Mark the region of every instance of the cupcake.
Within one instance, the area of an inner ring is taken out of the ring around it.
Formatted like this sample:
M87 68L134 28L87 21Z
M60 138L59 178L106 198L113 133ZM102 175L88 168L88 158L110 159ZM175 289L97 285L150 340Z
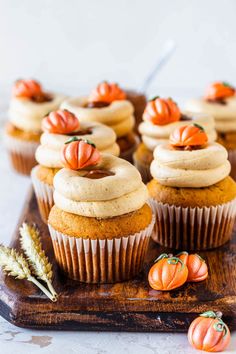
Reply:
M153 235L153 240L164 246L176 249L197 250L204 250L219 247L230 239L236 214L236 184L230 176L230 164L227 158L227 151L221 144L208 142L207 136L202 127L194 125L178 127L171 135L169 143L158 145L154 151L154 159L151 166L152 181L148 183L148 188L151 199L152 208L156 215L155 231Z
M62 155L65 168L56 173L54 180L54 200L55 204L50 211L48 222L56 259L63 272L71 278L88 283L108 283L117 282L129 279L135 276L141 271L154 223L154 218L150 207L147 203L148 195L147 188L142 182L140 174L133 165L126 161L109 154L102 154L93 146L83 141L77 141L65 145Z
M205 96L200 98L191 100L186 103L186 108L194 112L206 113L212 115L215 119L216 128L218 135L218 142L222 144L227 150L229 155L229 160L231 164L231 175L236 181L236 101L235 88L227 83L223 82L215 82L208 87L206 91Z
M99 151L112 154L118 157L119 153L119 147L116 142L116 137L115 132L110 128L97 122L79 122L78 118L71 112L64 110L58 110L51 113L42 120L42 127L43 133L40 140L41 143L38 147L35 154L38 165L34 167L31 173L32 180L41 216L43 221L47 222L48 216L53 204L53 179L56 172L63 167L61 160L61 150L66 143L73 141L77 141L81 139L87 140L96 145Z
M13 168L19 173L26 175L29 175L31 170L37 163L35 159L35 153L37 146L38 148L41 132L41 122L44 116L53 110L57 109L65 98L65 96L49 92L45 92L37 81L33 80L17 80L13 88L12 97L10 102L9 117L9 121L6 125L5 132L5 142Z
M189 112L181 112L177 104L170 98L166 99L155 97L147 103L143 116L143 122L140 124L139 129L142 138L142 142L134 154L134 163L140 172L145 183L146 183L152 179L150 172L150 165L153 159L153 151L157 145L164 143L168 143L168 140L171 133L175 128L192 124L193 122L202 126L208 134L210 143L216 140L216 132L214 126L214 121L213 117L206 115L193 114Z
M147 101L146 96L144 93L134 90L125 90L125 92L127 100L131 102L134 108L134 112L135 122L134 130L139 136L140 134L138 128L140 123L141 123L144 110L146 106Z
M124 91L120 89L118 85L113 83L109 84L108 82L101 82L91 93L88 97L81 97L69 99L62 103L62 108L67 109L78 116L82 122L99 122L107 125L113 129L117 136L117 142L120 148L120 157L132 162L132 155L137 145L138 139L137 135L134 133L133 129L135 124L134 111L134 107L126 98Z

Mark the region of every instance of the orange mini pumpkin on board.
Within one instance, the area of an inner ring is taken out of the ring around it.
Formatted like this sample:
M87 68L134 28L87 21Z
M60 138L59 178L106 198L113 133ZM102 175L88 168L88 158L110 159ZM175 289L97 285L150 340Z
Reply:
M175 147L188 147L201 146L205 145L208 141L208 139L207 135L202 127L196 124L191 125L183 126L177 128L171 133L170 138L169 140L171 145Z
M108 83L107 81L103 81L105 82L100 83L91 93L89 97L89 102L97 102L112 103L113 101L120 100L124 100L126 99L126 95L124 91L115 83Z
M148 278L149 284L152 288L156 290L167 291L172 290L181 286L186 282L188 275L188 269L184 263L179 258L175 257L170 257L166 254L161 254L157 259L154 264L149 271Z
M73 170L77 170L82 169L89 166L94 166L99 162L101 157L99 152L96 148L95 145L86 140L80 139L74 137L66 142L64 147L62 151L62 162L65 167Z
M207 89L204 98L209 101L220 101L226 99L235 95L235 88L229 84L225 82L214 82L216 83L212 83Z
M21 79L23 80L17 80L14 85L13 87L12 94L14 97L23 98L33 98L38 96L43 95L41 84L34 80L25 80Z
M146 107L143 114L143 119L149 121L155 125L164 125L179 121L181 117L181 113L179 108L177 104L170 98L166 99L155 97L147 103Z
M208 268L206 263L204 259L197 254L188 254L188 252L182 252L176 255L187 267L188 269L188 276L187 281L190 282L199 282L205 280L208 276Z
M54 111L52 112L42 120L42 130L49 133L56 134L68 134L76 131L80 128L80 124L79 121L76 116L72 113L66 110L57 110L59 111Z
M195 319L191 324L188 331L188 339L190 344L196 349L205 351L210 352L220 352L224 350L228 346L231 337L229 329L227 325L221 320L222 314L220 313L216 313L212 311L207 311Z

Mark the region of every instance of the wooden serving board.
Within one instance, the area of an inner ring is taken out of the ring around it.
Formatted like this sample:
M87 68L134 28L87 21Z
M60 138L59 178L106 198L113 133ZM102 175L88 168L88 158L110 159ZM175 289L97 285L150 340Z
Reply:
M218 249L200 253L209 265L209 277L206 281L199 283L186 284L177 290L170 292L160 292L152 290L147 284L147 273L149 266L160 253L170 251L151 242L146 261L145 270L139 277L131 281L117 284L95 285L88 285L70 280L61 275L53 259L53 250L47 226L41 221L33 191L31 190L25 203L25 207L20 218L18 227L24 221L37 224L42 234L43 245L54 266L55 278L53 282L55 287L59 294L59 302L53 303L33 285L27 281L17 280L2 275L0 279L0 315L17 326L42 329L75 330L129 331L178 332L186 331L190 323L198 314L207 310L219 310L223 312L225 321L232 329L236 329L236 232L231 242ZM19 235L17 226L11 246L19 248Z

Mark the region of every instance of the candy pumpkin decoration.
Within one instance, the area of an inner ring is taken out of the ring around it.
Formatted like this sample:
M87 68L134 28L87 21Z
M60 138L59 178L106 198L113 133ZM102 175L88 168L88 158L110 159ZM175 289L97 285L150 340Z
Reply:
M155 97L147 103L146 107L143 114L143 119L150 122L155 125L164 125L179 121L181 117L181 113L179 108L177 104L170 98L166 99Z
M103 81L105 82L100 83L91 93L89 97L89 102L97 102L112 103L113 101L120 100L125 100L126 96L123 90L115 83L108 83L107 81Z
M235 95L235 88L233 87L229 84L225 82L216 82L212 84L207 88L204 98L209 101L221 101Z
M56 134L68 134L76 131L79 129L80 125L79 121L74 114L66 110L60 110L49 113L49 115L44 118L42 122L42 130L45 132Z
M23 98L27 98L31 99L43 95L41 84L34 80L17 80L14 85L13 88L12 93L14 97Z
M62 151L62 162L64 167L74 170L78 170L90 166L96 165L100 160L100 152L96 149L95 145L86 140L80 139L73 137L65 143L65 145Z
M186 282L188 275L188 269L186 265L179 258L175 257L170 257L166 254L161 254L156 260L154 264L149 271L148 278L149 284L152 288L156 290L167 291L172 290L181 286Z
M204 130L200 125L194 124L192 125L182 126L177 128L171 133L169 141L172 146L177 147L185 148L202 146L206 144L208 140L207 134L206 134Z
M202 257L201 257L197 254L189 254L186 252L182 252L176 255L187 267L188 269L188 276L187 281L190 282L197 282L205 280L208 276L208 268L206 263Z
M221 320L222 314L220 313L216 313L212 311L207 311L195 319L191 324L188 331L188 339L190 344L196 349L205 351L210 352L220 352L224 350L228 345L230 341L230 333L229 329L225 323Z

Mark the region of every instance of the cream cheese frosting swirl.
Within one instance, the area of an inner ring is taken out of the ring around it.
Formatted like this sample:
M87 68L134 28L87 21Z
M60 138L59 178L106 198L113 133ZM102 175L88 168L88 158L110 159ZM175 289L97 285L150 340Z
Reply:
M95 144L99 151L105 153L109 153L113 155L118 156L120 151L118 144L116 142L116 135L114 131L110 128L102 124L94 122L80 122L80 131L89 131L87 134L73 133L73 135L55 134L45 132L41 136L40 143L41 143L37 149L35 154L37 162L42 165L51 168L62 168L63 166L61 160L61 150L66 141L67 141L73 136L79 139L88 140Z
M134 126L135 122L134 114L134 109L132 105L129 101L125 100L120 100L114 101L106 107L96 108L89 108L85 106L88 104L88 97L80 97L78 98L71 98L63 102L61 106L62 109L66 109L78 116L81 122L92 122L96 121L107 125L111 127L116 133L117 137L121 137L131 132Z
M80 170L76 171L68 169L62 169L54 176L54 201L56 206L64 211L87 217L108 218L122 215L140 209L146 202L148 198L147 188L142 181L141 176L135 167L128 162L124 160L108 154L102 154L102 158L100 163L89 170L105 170L114 174L112 175L97 179L92 179L84 177L89 169Z
M45 102L38 103L26 98L21 98L13 97L10 102L9 115L10 122L18 128L25 131L34 132L41 132L41 124L43 117L53 110L57 110L62 102L67 97L61 94L49 93L52 98L52 100Z
M217 143L209 143L207 146L196 150L177 150L167 144L158 145L154 151L154 160L152 161L150 170L153 177L162 185L173 187L183 187L198 188L210 186L220 181L229 175L231 167L229 161L227 160L228 154L224 147Z
M185 105L185 108L192 111L192 112L209 114L215 118L215 122L216 130L222 133L232 132L232 131L236 132L236 98L234 95L233 97L225 98L223 103L214 102L210 102L202 98L189 100Z
M142 122L139 126L139 131L142 136L142 140L145 145L149 149L153 151L157 145L167 143L169 139L170 134L178 127L192 124L196 123L202 126L207 134L210 142L214 142L216 140L217 136L215 128L214 117L204 114L194 114L190 112L186 111L182 114L192 119L188 120L182 120L168 124L164 125L156 125L146 120Z

